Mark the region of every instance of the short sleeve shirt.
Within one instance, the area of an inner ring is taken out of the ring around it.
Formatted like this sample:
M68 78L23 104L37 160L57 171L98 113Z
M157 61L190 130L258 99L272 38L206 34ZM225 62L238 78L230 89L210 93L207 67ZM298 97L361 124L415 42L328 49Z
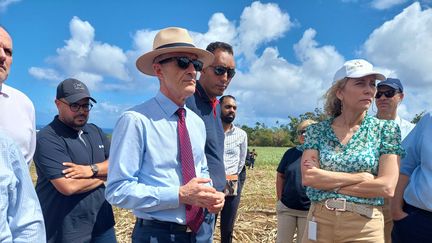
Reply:
M385 120L380 120L374 117L366 116L363 120L358 130L352 137L348 143L344 145L340 143L331 126L334 117L319 123L311 125L307 128L304 149L313 149L319 151L320 168L329 171L352 173L367 172L378 176L379 164L379 159L382 154L389 154L404 155L404 151L401 146L401 139L400 130L397 124L391 121ZM307 194L311 201L321 201L330 198L344 198L348 201L362 204L379 205L383 205L383 198L379 197L375 198L366 198L350 196L333 192L316 189L311 187L307 187Z
M302 146L299 146L288 149L283 156L277 169L277 171L285 176L282 194L281 201L285 206L292 209L301 210L305 211L309 209L310 205L310 201L306 194L305 188L302 184L301 179L301 159L303 150Z
M57 191L51 182L51 180L65 176L61 171L67 168L61 164L64 162L72 162L81 165L87 165L102 162L108 158L110 144L104 133L96 126L92 124L86 124L82 129L83 133L80 138L78 131L74 130L63 123L56 116L53 122L46 126L37 135L37 145L34 159L38 177L36 185L36 190L41 206L45 222L47 237L47 242L85 242L90 239L92 233L103 233L114 225L114 219L111 206L105 199L105 186L102 185L88 192L66 196Z

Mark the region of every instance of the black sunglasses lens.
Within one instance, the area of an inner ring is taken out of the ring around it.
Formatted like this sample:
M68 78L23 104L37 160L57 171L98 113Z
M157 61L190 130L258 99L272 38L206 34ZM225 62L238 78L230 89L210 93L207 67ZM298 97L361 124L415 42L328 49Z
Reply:
M233 78L236 72L235 73L235 69L227 69L228 78Z
M375 98L377 99L381 98L382 95L385 95L385 97L390 98L394 97L396 93L396 91L394 90L390 90L382 92L377 92Z
M179 57L178 59L177 57L177 62L178 66L182 69L186 69L188 68L191 61L191 60L185 57Z
M224 75L226 72L228 78L232 78L235 74L235 69L232 69L221 66L218 66L214 67L214 73L219 76Z
M192 63L196 71L201 71L203 66L203 63L201 61L197 60L192 60L186 57L178 57L177 59L177 63L180 68L183 69L187 69L189 67L190 63Z
M224 75L226 71L227 71L225 67L220 66L216 66L215 68L214 66L214 73L219 76Z
M203 65L203 63L202 62L198 60L193 60L195 61L192 61L194 67L196 71L202 71Z

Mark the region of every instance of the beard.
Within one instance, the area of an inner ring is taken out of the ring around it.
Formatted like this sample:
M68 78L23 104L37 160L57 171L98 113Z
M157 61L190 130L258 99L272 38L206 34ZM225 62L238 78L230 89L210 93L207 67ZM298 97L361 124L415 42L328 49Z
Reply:
M235 120L235 116L234 115L232 116L221 116L222 121L225 123L230 124Z
M62 122L68 126L78 130L83 127L87 123L89 116L84 114L80 114L72 117L63 118L62 121Z

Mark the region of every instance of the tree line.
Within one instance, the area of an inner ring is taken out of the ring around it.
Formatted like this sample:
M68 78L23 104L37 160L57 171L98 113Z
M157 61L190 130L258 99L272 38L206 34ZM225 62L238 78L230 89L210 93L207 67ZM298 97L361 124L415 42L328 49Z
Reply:
M315 110L311 112L306 112L296 117L294 116L288 116L289 120L290 120L288 124L280 124L279 121L276 121L276 126L269 127L264 123L256 122L254 127L250 127L246 125L239 126L247 133L248 137L248 146L262 146L285 147L290 147L294 146L298 144L296 131L298 124L304 120L309 119L314 120L318 122L323 121L329 117L319 108L315 108ZM424 115L425 111L423 111L415 115L411 122L415 124L419 121L422 116Z

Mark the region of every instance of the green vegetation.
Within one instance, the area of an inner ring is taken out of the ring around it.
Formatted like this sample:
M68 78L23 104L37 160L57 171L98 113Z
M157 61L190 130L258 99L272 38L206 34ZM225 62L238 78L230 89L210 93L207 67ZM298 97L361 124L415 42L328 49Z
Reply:
M297 139L296 129L300 122L304 120L311 119L319 122L326 119L327 117L321 109L316 108L313 112L306 112L301 114L297 117L289 116L290 122L287 124L280 124L277 120L276 127L269 128L263 123L257 122L254 128L244 125L240 127L245 130L248 135L248 144L251 146L261 146L288 147L292 147L298 142Z
M288 148L286 147L254 147L253 146L249 147L250 150L254 149L258 155L256 159L255 165L259 165L265 167L276 167L279 163L282 157L282 156Z

